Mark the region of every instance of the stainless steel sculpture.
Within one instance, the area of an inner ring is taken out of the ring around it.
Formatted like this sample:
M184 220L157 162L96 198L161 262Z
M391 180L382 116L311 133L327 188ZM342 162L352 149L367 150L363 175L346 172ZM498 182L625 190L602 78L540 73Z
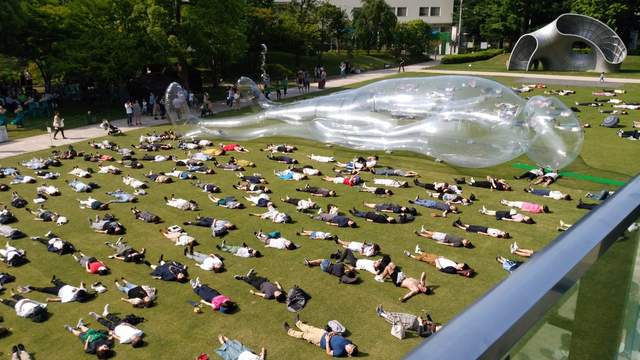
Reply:
M615 32L605 24L593 18L577 14L563 14L551 23L533 32L521 36L512 50L507 66L508 70L531 70L535 63L540 63L545 70L558 71L583 71L614 72L618 71L627 54L627 50L623 42ZM588 53L573 52L573 45L577 42L582 42L590 46L592 50Z
M487 79L464 76L437 76L432 77L390 79L380 81L358 88L285 104L277 104L266 100L253 81L243 77L237 83L241 99L255 103L262 108L261 112L218 119L200 119L192 116L186 101L186 93L179 84L173 83L168 87L165 97L168 115L175 125L185 124L192 127L187 135L239 140L246 140L264 137L285 136L309 139L364 150L404 150L439 158L452 165L477 168L497 165L525 154L538 165L554 168L561 168L571 163L579 154L584 134L578 120L570 109L556 98L536 96L527 101L506 86Z

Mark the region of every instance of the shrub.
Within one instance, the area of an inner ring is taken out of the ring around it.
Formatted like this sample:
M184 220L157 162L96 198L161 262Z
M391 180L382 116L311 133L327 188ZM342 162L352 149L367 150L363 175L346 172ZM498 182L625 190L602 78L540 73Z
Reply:
M441 61L442 64L455 64L471 62L490 59L505 52L501 49L491 49L487 50L469 53L464 54L452 55L447 55L442 58Z

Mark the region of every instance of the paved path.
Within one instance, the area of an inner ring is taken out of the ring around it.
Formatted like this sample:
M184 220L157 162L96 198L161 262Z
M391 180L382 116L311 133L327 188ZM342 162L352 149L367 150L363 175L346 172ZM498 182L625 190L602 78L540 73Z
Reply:
M424 68L417 71L422 73L435 74L465 75L470 76L497 77L502 77L521 78L541 80L558 80L576 82L582 82L599 83L599 75L594 77L588 76L570 76L562 75L540 74L513 72L498 72L476 71L433 69L424 69ZM604 84L610 83L621 84L640 84L640 79L629 78L607 77Z
M51 140L49 134L40 135L12 140L0 144L0 159L49 148L53 145L57 146L82 142L87 141L92 138L104 136L106 133L96 124L65 130L66 139L60 139L60 135L58 135L58 140ZM325 89L330 89L349 85L365 81L384 77L398 72L396 67L388 69L376 70L355 75L351 75L345 78L332 78L328 79ZM143 117L143 126L139 126L127 127L125 119L112 121L113 124L119 127L122 131L126 132L156 125L167 124L167 120L154 120L149 117ZM427 67L434 66L438 62L428 62L405 66L406 72L417 72ZM230 110L223 101L214 102L213 111L215 113ZM303 95L295 86L289 89L287 98ZM317 83L311 86L310 93L324 91L317 88Z

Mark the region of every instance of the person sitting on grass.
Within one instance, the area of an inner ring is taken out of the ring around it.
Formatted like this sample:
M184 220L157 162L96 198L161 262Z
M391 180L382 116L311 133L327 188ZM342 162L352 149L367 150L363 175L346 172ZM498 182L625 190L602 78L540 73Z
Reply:
M165 196L164 198L166 205L182 210L187 211L194 211L198 210L198 204L193 200L187 200L180 198L175 198L175 194L172 194L170 199Z
M296 210L299 211L304 212L307 210L313 209L317 209L318 207L317 203L311 200L311 198L305 199L292 198L288 196L284 197L286 198L281 198L281 201L291 204L296 206Z
M298 330L291 328L287 322L284 323L284 328L288 335L298 339L302 339L319 347L324 350L327 355L334 357L354 357L358 355L358 349L356 345L344 337L333 332L328 332L323 329L312 326L304 323L296 315L296 320L295 325Z
M427 337L440 330L442 326L434 322L429 314L426 314L426 319L424 319L420 316L416 316L408 313L393 312L385 311L381 305L376 306L376 314L392 325L399 324L402 326L405 331L409 331L417 333L418 336L423 337Z
M535 203L520 201L515 201L501 200L500 203L506 206L519 209L525 212L534 213L550 213L549 208L545 205Z
M46 246L47 246L47 251L55 253L59 255L71 254L75 252L76 250L73 244L58 237L50 231L45 235L45 239L38 236L31 237L31 240L37 241Z
M91 274L106 275L109 273L109 268L101 261L97 260L97 258L88 256L81 252L78 252L80 256L72 255L75 261L79 263L85 270L86 272Z
M399 298L400 302L405 302L410 298L421 293L428 295L432 293L431 289L426 284L426 276L425 272L422 272L419 280L415 278L408 277L391 262L384 270L383 272L375 277L376 281L384 282L387 277L390 278L396 287L401 287L407 289L408 291L405 295Z
M218 339L221 345L220 347L215 350L216 354L220 357L225 360L266 360L266 351L264 347L261 350L260 354L256 355L252 351L237 340L231 340L223 335L219 335Z
M214 253L208 254L197 252L193 250L193 243L192 243L184 249L184 254L187 258L192 260L196 262L197 266L203 270L208 271L212 271L218 273L224 271L224 264L221 258Z
M405 188L409 186L407 181L400 181L393 179L385 178L379 179L381 178L374 178L373 181L375 185L379 185L388 187L399 188Z
M353 241L346 241L335 239L335 243L346 249L356 252L364 256L371 257L377 255L380 251L380 246L375 243L369 243Z
M324 222L329 225L340 227L350 227L354 228L358 225L351 219L345 216L339 214L339 209L334 206L329 206L330 208L328 212L324 213L319 213L315 215L310 215L311 218L315 220L319 220Z
M461 276L470 277L473 275L474 271L465 263L459 263L444 257L424 252L416 245L415 252L415 256L406 250L402 251L404 255L413 259L427 263L435 267L441 272L449 274L457 274Z
M523 191L533 195L540 196L553 199L556 200L571 200L571 196L569 194L565 194L560 191L555 190L541 189L534 189L530 187L527 188Z
M243 209L244 207L243 203L238 202L235 196L228 196L223 198L219 198L215 196L212 194L208 194L208 198L218 206L229 209Z
M267 211L261 214L257 213L251 213L248 215L259 217L262 219L266 219L270 220L274 223L291 223L292 221L291 217L285 213L279 211L272 205L267 207Z
M397 204L389 203L383 203L379 204L373 203L368 203L364 202L363 204L365 207L375 209L376 211L383 212L401 214L409 214L414 216L417 215L417 210L412 207L408 207Z
M47 304L23 297L22 295L14 293L12 289L10 292L11 298L4 299L0 299L1 303L14 309L17 316L20 317L29 319L33 322L39 323L47 320L48 318Z
M500 211L488 210L484 206L478 211L482 214L491 216L495 216L496 220L510 221L513 222L529 224L535 224L535 221L531 217L518 213L516 210L512 209L508 211Z
M96 214L95 221L88 218L89 223L91 224L91 228L96 232L101 233L112 235L122 235L125 231L125 227L121 223L117 222L113 216L109 214L105 214L105 215L102 219Z
M518 246L516 242L514 242L514 243L510 245L510 250L511 254L514 254L523 257L530 257L535 253L533 250L529 249L523 249Z
M0 261L4 262L7 265L11 267L17 267L25 264L28 262L25 250L14 247L6 243L4 248L0 248Z
M241 280L254 287L258 291L250 290L251 294L261 297L267 300L275 299L277 302L284 303L286 302L287 296L281 285L276 281L272 283L265 277L256 276L256 272L253 268L248 271L246 275L234 275L235 280Z
M113 314L108 311L108 303L104 307L103 313L100 315L94 312L89 312L89 315L95 319L109 330L109 334L113 339L118 340L120 344L130 344L134 349L144 345L143 340L144 332L133 325Z
M232 301L229 297L224 295L215 289L212 288L205 284L201 283L199 277L194 280L190 280L190 284L193 290L200 298L200 303L210 306L214 311L218 311L222 313L229 314L233 312L237 309L237 304Z
M165 281L176 281L182 283L189 281L189 275L187 270L187 266L175 261L164 261L162 255L161 255L157 265L153 265L147 262L144 263L154 270L151 274L153 278Z
M216 186L215 184L207 183L203 183L199 181L197 181L192 183L192 184L200 189L204 192L209 193L217 193L221 192L221 191L220 187Z
M370 171L375 175L395 176L404 177L414 177L419 176L417 172L409 170L397 169L387 167L385 168L371 168Z
M456 235L440 232L432 231L425 229L423 225L420 230L415 232L416 235L430 239L435 240L437 244L445 245L454 247L458 247L473 248L473 244L468 240Z
M67 284L53 275L51 282L52 287L45 287L25 286L22 288L23 292L35 291L55 296L51 297L47 297L46 302L57 302L66 303L76 301L83 303L88 301L94 298L96 294L87 292L84 282L80 282L79 287L75 287Z
M350 186L359 185L362 181L361 177L358 175L347 175L349 176L341 177L337 177L323 176L322 180L331 182L335 184L342 184Z
M439 215L435 213L430 214L433 217L441 217L446 218L448 213L453 213L457 214L459 212L457 206L429 199L420 199L418 195L414 200L409 200L409 203L418 205L437 210L442 211L442 214Z
M177 246L188 246L192 244L196 241L194 237L190 236L186 231L179 226L174 225L164 229L160 229L159 232L166 238L170 240Z
M539 177L530 184L535 185L541 184L545 187L546 187L556 182L557 180L560 176L557 170L556 170L549 172Z
M225 241L222 239L221 244L216 244L216 248L222 251L230 253L236 256L244 258L255 257L261 257L261 253L254 249L249 247L244 243L240 246L231 245L227 245Z
M78 203L79 202L81 210L82 209L103 210L108 210L109 208L109 204L113 201L109 201L105 203L102 202L89 196L86 200L83 200L77 199Z
M140 252L129 245L125 242L123 237L120 237L117 241L113 243L109 242L105 242L105 245L115 250L115 254L107 256L109 259L113 259L118 260L125 262L131 262L139 264L144 263L146 248L141 248Z
M34 211L28 208L25 208L26 211L36 216L34 220L38 221L49 222L56 222L60 216L58 213L50 211L45 209L42 206L35 211Z
M479 234L497 238L510 238L510 234L501 230L493 228L489 228L484 226L478 225L474 225L464 224L459 218L453 222L453 226L460 229L467 231L465 232L477 233Z
M146 223L153 223L157 224L161 222L162 221L159 216L145 210L141 211L135 207L130 209L134 215L134 218L142 221Z
M127 193L121 190L122 189L118 189L113 192L107 192L106 194L116 198L115 200L111 200L110 202L119 203L127 203L129 202L134 203L138 201L138 199L136 195Z
M289 164L298 164L298 161L292 157L279 155L268 154L267 157L269 159L280 163Z
M309 193L313 196L322 197L335 197L337 193L333 190L327 189L326 188L312 187L307 184L306 184L304 188L296 188L296 191Z
M340 262L332 263L330 259L318 259L310 260L304 257L304 265L311 268L312 267L319 266L322 271L330 275L335 276L339 278L341 283L350 284L354 284L358 282L358 277L354 267L349 264L344 262Z
M270 196L266 193L262 193L262 194L247 196L243 197L247 200L253 205L251 206L262 207L268 207L269 204L272 204L270 200Z
M475 194L470 194L469 198L466 198L461 195L456 193L434 192L427 192L427 196L441 200L449 204L458 204L467 206L472 204L476 199Z
M316 240L333 240L338 239L337 235L332 234L328 232L317 231L301 229L301 231L300 232L296 232L296 235L309 237L309 239Z
M546 170L543 167L537 168L529 170L522 174L517 176L513 176L514 179L525 179L525 178L531 181L532 181L544 175L545 171Z
M477 181L472 176L467 184L474 187L484 188L492 190L501 191L511 191L512 189L511 185L508 184L505 179L495 178L487 175L486 180Z
M259 232L254 232L254 234L259 241L263 243L265 247L278 249L283 250L294 250L298 248L298 245L297 245L291 241L281 237L281 233L276 231L268 233L264 233L261 229Z
M83 342L83 348L85 353L96 355L98 359L107 359L113 356L113 352L111 349L113 346L113 342L112 337L108 335L108 333L87 327L81 320L74 329L68 325L64 325L64 328Z
M393 191L392 191L388 189L377 187L371 187L366 185L366 183L363 183L360 188L359 192L368 192L376 195L383 196L389 196L393 195Z
M137 308L151 307L156 298L157 291L155 288L145 285L137 285L128 281L123 277L121 277L120 282L118 280L114 280L114 284L119 291L127 295L127 298L121 298L120 300L128 303Z

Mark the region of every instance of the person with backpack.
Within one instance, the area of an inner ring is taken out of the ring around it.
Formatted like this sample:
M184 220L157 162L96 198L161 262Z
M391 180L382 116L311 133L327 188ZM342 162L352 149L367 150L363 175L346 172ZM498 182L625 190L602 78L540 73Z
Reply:
M47 304L41 303L24 297L11 291L10 294L12 298L4 299L0 299L1 303L10 307L13 307L18 317L27 318L34 322L38 323L46 321L48 319Z
M292 328L286 321L283 325L287 335L299 339L303 339L323 349L327 355L334 357L354 357L358 355L358 349L356 345L341 335L338 335L333 332L328 332L324 329L315 327L304 323L296 316L295 326L297 329Z

